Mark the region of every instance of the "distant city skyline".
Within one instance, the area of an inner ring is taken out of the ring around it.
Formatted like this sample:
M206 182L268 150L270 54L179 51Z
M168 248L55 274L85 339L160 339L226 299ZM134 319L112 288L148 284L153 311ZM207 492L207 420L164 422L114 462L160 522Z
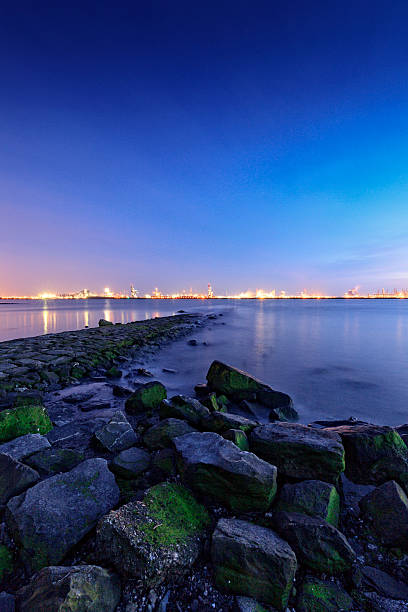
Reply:
M81 287L127 289L132 281L143 295L158 286L164 294L186 289L199 294L210 280L217 294L234 294L262 287L294 294L305 288L313 294L340 295L358 284L362 293L408 286L408 3L358 0L352 3L210 0L205 3L156 1L152 3L53 3L46 0L37 5L24 0L3 7L0 25L0 62L4 95L0 97L0 295L20 295L78 291Z

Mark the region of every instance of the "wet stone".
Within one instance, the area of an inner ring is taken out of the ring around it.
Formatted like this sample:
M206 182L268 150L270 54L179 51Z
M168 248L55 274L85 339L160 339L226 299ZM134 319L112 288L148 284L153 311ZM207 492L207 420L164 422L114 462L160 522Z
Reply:
M110 421L99 430L95 432L95 436L99 443L111 452L120 451L128 448L134 445L138 442L138 438L123 412L117 411Z
M0 445L0 453L10 455L12 458L20 461L39 451L50 447L50 444L46 436L39 434L26 434L6 443Z

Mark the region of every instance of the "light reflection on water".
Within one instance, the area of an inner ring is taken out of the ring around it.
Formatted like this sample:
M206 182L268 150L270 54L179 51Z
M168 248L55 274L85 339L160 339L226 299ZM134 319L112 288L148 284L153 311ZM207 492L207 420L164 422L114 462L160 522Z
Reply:
M222 300L211 301L165 300L115 300L103 299L74 301L22 301L15 304L0 304L0 340L96 326L100 318L122 323L175 314L180 309L190 312L222 312L225 316L211 322L210 326L196 333L195 338L208 344L195 347L187 346L186 338L163 349L148 366L168 387L170 393L182 392L191 394L195 383L203 381L212 359L220 359L246 370L278 389L288 392L294 399L303 421L326 417L347 419L350 415L380 423L396 424L408 421L408 300L382 300L256 301ZM178 370L177 375L162 373L162 366Z

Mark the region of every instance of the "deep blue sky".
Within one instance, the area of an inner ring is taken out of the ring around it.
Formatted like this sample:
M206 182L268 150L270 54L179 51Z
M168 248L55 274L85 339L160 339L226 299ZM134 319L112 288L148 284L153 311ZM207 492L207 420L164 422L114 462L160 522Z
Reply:
M404 1L302 2L147 0L143 2L17 2L0 8L0 294L110 287L125 290L132 281L143 293L157 286L165 292L184 289L203 290L210 281L217 293L260 287L294 292L303 289L339 293L357 284L364 290L408 285L408 3Z

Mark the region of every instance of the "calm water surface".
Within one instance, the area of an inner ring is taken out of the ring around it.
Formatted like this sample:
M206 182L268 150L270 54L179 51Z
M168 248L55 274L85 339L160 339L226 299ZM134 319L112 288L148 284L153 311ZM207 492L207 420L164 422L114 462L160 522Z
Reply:
M215 312L224 314L195 335L200 344L193 348L183 339L165 348L144 364L168 387L170 393L191 393L195 383L204 381L206 372L212 360L217 358L248 371L276 388L291 394L303 422L321 418L347 418L351 415L374 422L393 425L408 422L408 300L368 300L226 301L102 300L84 301L31 301L5 304L0 302L0 340L4 340L96 325L101 317L117 323L173 314L182 309L188 312ZM177 374L162 373L162 367L177 369Z

